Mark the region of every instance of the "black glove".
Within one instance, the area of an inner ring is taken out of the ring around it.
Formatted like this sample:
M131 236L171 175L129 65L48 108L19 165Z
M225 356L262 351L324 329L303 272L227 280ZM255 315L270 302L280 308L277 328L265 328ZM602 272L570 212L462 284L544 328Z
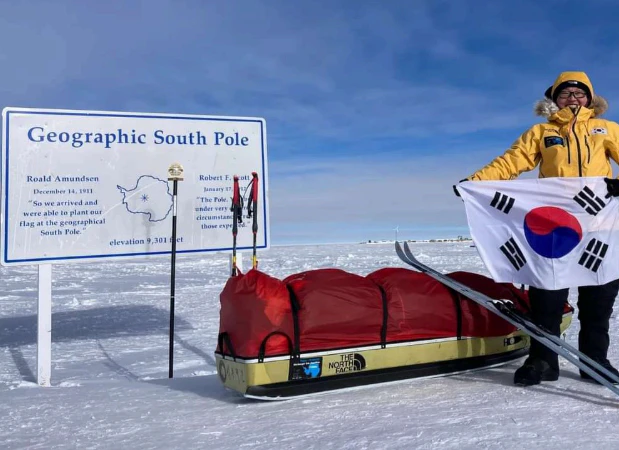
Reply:
M457 189L456 185L452 185L453 189L456 196L460 198L461 196L458 190ZM468 181L468 179L466 178L461 180L460 179L459 183L466 181Z
M619 195L619 179L604 178L605 183L606 181L608 192L605 197L607 198L612 197L618 197Z

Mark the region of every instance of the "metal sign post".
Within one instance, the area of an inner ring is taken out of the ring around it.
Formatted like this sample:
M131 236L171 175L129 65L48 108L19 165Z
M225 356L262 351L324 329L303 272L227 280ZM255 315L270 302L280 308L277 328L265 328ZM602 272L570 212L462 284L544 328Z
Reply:
M48 387L51 385L51 342L52 320L52 264L40 264L38 267L38 293L37 316L37 379L36 381L39 386Z

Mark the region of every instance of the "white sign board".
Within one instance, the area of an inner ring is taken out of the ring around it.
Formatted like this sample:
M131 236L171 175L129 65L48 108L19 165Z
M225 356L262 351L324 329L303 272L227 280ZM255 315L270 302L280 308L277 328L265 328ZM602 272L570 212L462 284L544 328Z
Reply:
M133 257L171 253L172 183L167 177L168 166L178 161L184 168L184 180L178 182L177 213L177 253L227 251L232 249L232 220L231 203L234 175L238 175L246 207L253 171L259 178L257 249L269 247L266 124L262 118L223 117L87 111L5 108L3 112L1 209L2 213L2 265L70 262L115 257ZM245 207L237 238L237 249L251 249L253 240L252 226Z

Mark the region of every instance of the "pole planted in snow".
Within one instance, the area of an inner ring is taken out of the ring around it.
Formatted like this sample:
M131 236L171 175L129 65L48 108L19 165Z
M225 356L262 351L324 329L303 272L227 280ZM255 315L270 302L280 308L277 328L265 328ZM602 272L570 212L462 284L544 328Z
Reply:
M177 219L177 203L178 181L183 181L183 167L178 163L173 163L168 169L168 181L173 181L173 205L172 228L171 268L170 306L169 350L169 378L173 378L173 360L174 338L174 321L175 299L175 275L176 253L176 241Z
M243 209L242 202L242 198L240 194L239 177L236 175L233 176L233 194L231 210L232 212L232 218L233 222L232 227L233 242L232 249L231 276L237 276L239 272L237 264L237 246L238 224L242 222L242 213Z
M256 251L257 247L257 239L258 223L257 218L258 196L258 176L257 172L252 172L252 186L250 197L248 204L248 209L249 213L247 217L252 218L252 212L253 214L252 231L253 235L252 254L252 267L254 270L257 269L258 265L257 255Z

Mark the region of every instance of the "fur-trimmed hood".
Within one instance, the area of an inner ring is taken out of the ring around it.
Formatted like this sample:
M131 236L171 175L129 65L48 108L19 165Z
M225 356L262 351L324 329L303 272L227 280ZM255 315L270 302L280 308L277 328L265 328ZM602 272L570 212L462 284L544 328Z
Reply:
M537 116L548 118L560 110L559 109L558 105L552 100L546 97L535 103L534 111ZM594 95L588 109L592 109L594 117L599 117L608 110L608 103L605 98L598 95Z

